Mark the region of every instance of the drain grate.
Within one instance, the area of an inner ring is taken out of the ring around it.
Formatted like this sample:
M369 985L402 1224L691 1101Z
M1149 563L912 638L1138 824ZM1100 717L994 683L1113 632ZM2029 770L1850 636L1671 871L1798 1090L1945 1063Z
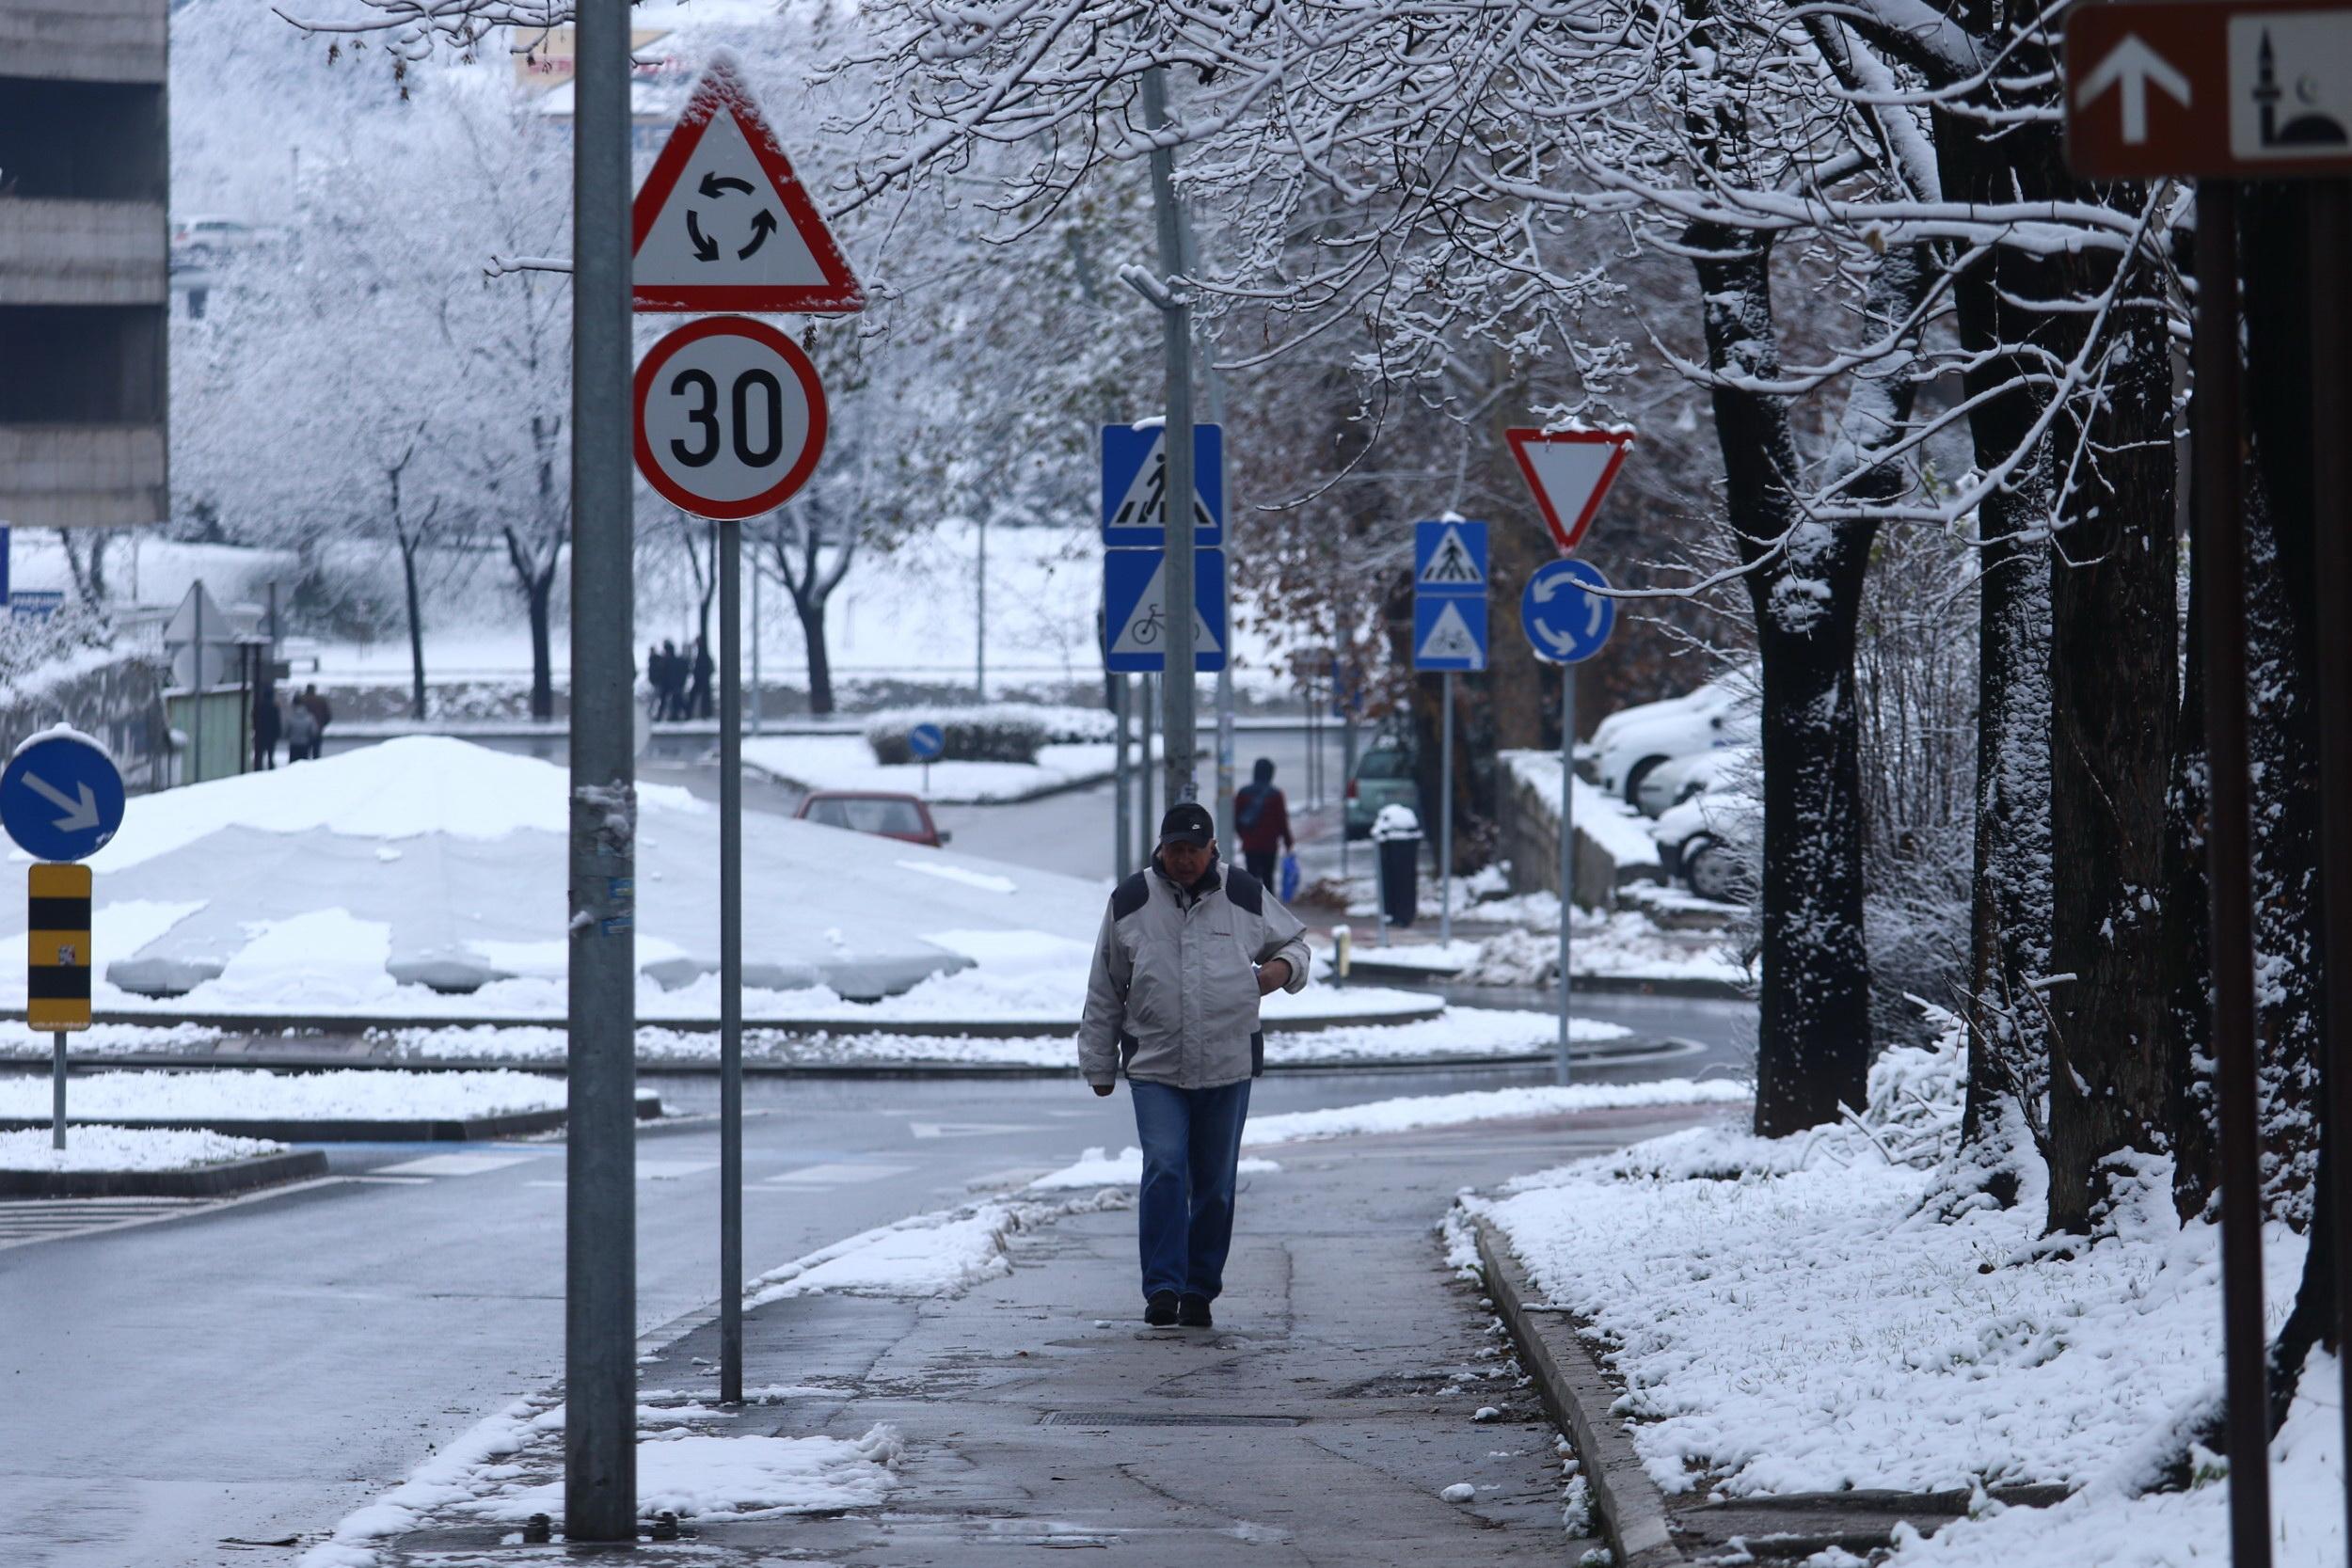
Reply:
M1063 1426L1107 1427L1231 1427L1243 1428L1293 1427L1300 1423L1292 1417L1142 1410L1120 1410L1116 1411L1057 1411L1047 1414L1042 1424Z

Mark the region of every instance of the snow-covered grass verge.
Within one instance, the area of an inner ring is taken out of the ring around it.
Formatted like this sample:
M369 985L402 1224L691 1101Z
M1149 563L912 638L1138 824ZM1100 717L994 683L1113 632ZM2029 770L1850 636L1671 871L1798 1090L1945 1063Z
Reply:
M920 1214L868 1230L805 1255L748 1282L745 1306L755 1307L780 1299L832 1291L866 1294L931 1297L954 1295L975 1284L1011 1272L1007 1244L1009 1235L1074 1213L1119 1206L1115 1194L1049 1204L994 1200Z
M974 804L1017 800L1111 777L1115 764L1114 746L1108 742L1052 743L1038 748L1035 762L938 761L926 769L920 764L886 765L878 762L868 742L861 736L793 736L745 739L742 752L747 766L787 784L813 789L896 792L917 796L936 804Z
M691 1405L640 1407L637 1495L641 1518L671 1511L683 1521L717 1522L873 1506L888 1497L904 1446L896 1428L882 1423L856 1438L714 1433L704 1428L744 1413ZM419 1528L434 1517L522 1523L537 1513L563 1519L563 1405L522 1400L476 1424L415 1469L405 1482L342 1520L329 1540L312 1547L301 1558L301 1568L374 1568L383 1542ZM752 1411L763 1404L762 1391L749 1391Z
M1571 929L1570 965L1575 977L1634 980L1695 980L1735 985L1747 981L1747 970L1730 952L1721 932L1661 927L1639 909L1597 912L1578 909ZM1486 941L1459 977L1469 984L1518 987L1556 984L1558 949L1558 903L1550 895L1532 895L1513 902L1530 907L1531 922L1525 928L1504 931Z
M1075 1163L1030 1181L1026 1190L1043 1192L1139 1186L1142 1176L1142 1150L1132 1145L1114 1156L1102 1147L1089 1147ZM1261 1158L1241 1158L1236 1168L1241 1175L1279 1173L1279 1164Z
M1523 1179L1464 1206L1499 1227L1549 1302L1578 1313L1628 1392L1617 1407L1646 1470L1664 1491L1740 1496L1869 1489L1932 1491L2044 1481L2083 1488L2050 1510L1982 1508L1932 1539L1905 1535L1894 1562L1995 1568L2026 1561L2169 1566L2224 1560L2226 1486L2207 1484L2180 1495L2139 1495L2219 1384L2217 1228L2174 1218L2166 1163L2143 1158L2123 1173L2118 1200L2094 1240L2043 1237L2044 1196L2030 1181L2014 1207L1937 1201L1960 1112L1965 1058L1956 1031L1933 1048L1895 1048L1872 1069L1869 1105L1853 1123L1768 1141L1729 1127L1689 1130ZM2298 1563L2341 1562L2344 1550L2331 1373L2314 1365L2280 1449L2281 1535ZM2281 1317L2301 1270L2301 1240L2277 1226L2265 1239L2265 1299Z
M66 1150L53 1149L48 1128L0 1132L0 1170L45 1172L186 1170L284 1152L287 1145L260 1139L227 1136L208 1132L147 1129L94 1124L71 1127Z
M1354 1106L1250 1117L1242 1138L1247 1147L1458 1126L1482 1121L1624 1108L1745 1103L1754 1092L1749 1085L1725 1079L1674 1079L1654 1082L1534 1086L1391 1099Z
M224 1032L215 1027L183 1023L152 1025L99 1023L74 1035L70 1048L74 1055L131 1055L151 1053L162 1054L217 1045ZM19 1033L12 1029L0 1032L0 1058L51 1060L52 1045L46 1037Z
M155 1072L104 1072L72 1078L67 1086L70 1115L142 1120L373 1120L463 1119L563 1108L566 1102L564 1081L512 1071L470 1073L358 1069L297 1074L228 1069ZM46 1077L0 1076L0 1117L46 1117L50 1112L51 1086Z

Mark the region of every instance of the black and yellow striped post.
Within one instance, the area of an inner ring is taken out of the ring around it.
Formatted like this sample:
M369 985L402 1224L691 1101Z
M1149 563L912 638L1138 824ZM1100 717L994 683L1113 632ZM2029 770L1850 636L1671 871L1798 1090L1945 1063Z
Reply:
M27 1021L32 1028L53 1033L53 1147L66 1148L66 1034L89 1028L91 1020L91 870L79 863L36 863L29 871Z

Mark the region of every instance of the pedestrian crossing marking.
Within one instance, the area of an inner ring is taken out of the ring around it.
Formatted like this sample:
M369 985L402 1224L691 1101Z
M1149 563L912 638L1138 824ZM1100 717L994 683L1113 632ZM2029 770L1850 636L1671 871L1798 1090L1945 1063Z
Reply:
M372 1174L437 1177L467 1176L483 1174L542 1158L532 1154L466 1154L453 1153L429 1156L380 1167Z
M92 1197L0 1201L0 1248L73 1235L106 1230L176 1216L214 1205L214 1201L200 1198Z
M1165 655L1166 596L1165 580L1166 562L1163 554L1109 650L1114 655ZM1195 657L1221 653L1221 644L1200 614L1197 603L1193 608L1193 633Z
M1041 1132L1048 1130L1041 1127L1018 1125L976 1123L935 1123L915 1121L910 1123L910 1132L916 1139L930 1139L944 1137L977 1136L1004 1133Z
M641 1157L636 1161L635 1179L640 1181L677 1180L717 1168L718 1162L676 1159L649 1159Z
M1425 663L1470 661L1474 664L1480 660L1482 651L1477 640L1455 604L1447 601L1442 607L1416 656L1419 661Z
M1486 580L1483 563L1469 547L1458 527L1449 526L1417 578L1417 585L1459 588L1481 588Z
M776 1174L767 1179L770 1184L805 1186L829 1186L866 1182L907 1173L918 1167L900 1164L867 1164L845 1163L826 1163L802 1167Z

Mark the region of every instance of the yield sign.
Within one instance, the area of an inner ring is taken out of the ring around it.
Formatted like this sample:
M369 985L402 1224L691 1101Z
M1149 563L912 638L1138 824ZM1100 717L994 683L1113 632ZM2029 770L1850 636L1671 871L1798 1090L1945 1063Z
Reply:
M1515 456L1558 546L1564 553L1573 551L1581 542L1636 436L1631 430L1577 430L1549 433L1530 428L1515 428L1505 431Z
M863 291L749 91L732 67L722 61L706 71L633 202L633 301L638 311L725 311L841 313L863 309Z

